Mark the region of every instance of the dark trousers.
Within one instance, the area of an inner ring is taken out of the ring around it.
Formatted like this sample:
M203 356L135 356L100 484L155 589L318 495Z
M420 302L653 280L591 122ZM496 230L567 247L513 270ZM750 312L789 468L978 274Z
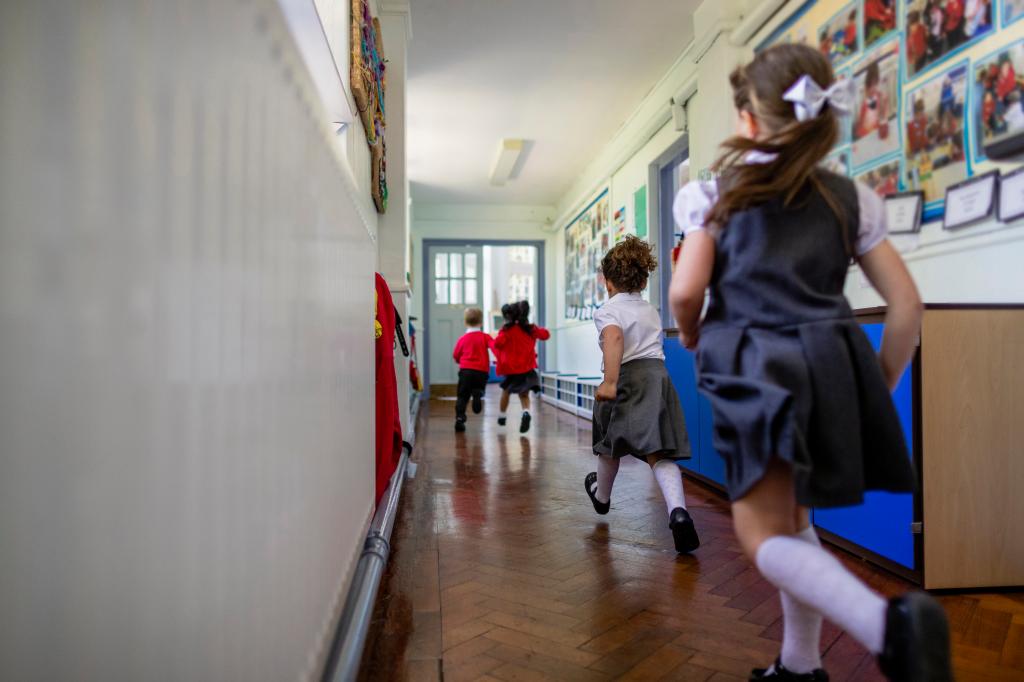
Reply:
M456 418L460 421L466 421L466 407L471 398L475 396L482 397L486 388L490 373L471 369L460 369L457 391L456 410Z

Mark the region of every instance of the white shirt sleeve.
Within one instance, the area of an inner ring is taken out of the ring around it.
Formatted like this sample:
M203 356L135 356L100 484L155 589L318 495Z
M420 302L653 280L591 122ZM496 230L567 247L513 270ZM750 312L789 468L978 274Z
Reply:
M866 185L860 182L855 182L858 197L859 211L859 226L855 244L855 251L857 256L863 255L871 250L887 238L887 219L884 200Z
M718 199L718 187L716 181L703 182L697 181L691 181L682 187L676 195L673 206L673 215L676 223L685 235L697 230L704 229L707 215Z
M614 308L606 304L596 310L593 317L599 337L606 326L615 325L621 328L621 324L614 312Z

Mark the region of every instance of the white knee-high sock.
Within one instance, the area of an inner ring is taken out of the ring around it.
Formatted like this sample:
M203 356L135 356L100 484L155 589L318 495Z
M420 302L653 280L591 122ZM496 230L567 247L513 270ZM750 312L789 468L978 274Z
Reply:
M796 600L785 591L780 591L784 622L783 639L780 658L783 666L794 673L808 673L822 667L820 648L822 617L820 613ZM792 536L809 544L820 548L820 542L812 525Z
M673 460L658 460L653 466L652 470L663 495L668 512L680 507L686 508L681 469Z
M774 536L763 542L756 554L756 565L763 576L776 587L804 605L818 612L843 629L872 653L877 655L883 648L887 602L844 568L838 560L824 549L792 536Z
M595 495L600 502L605 503L609 502L612 489L620 464L619 459L608 456L598 456L597 479L597 488Z

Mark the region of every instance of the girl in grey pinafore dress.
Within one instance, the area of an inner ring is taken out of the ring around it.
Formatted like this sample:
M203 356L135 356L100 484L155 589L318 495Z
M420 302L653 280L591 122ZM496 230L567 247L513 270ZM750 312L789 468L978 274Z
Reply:
M676 551L690 553L700 545L693 521L686 509L681 472L675 460L690 458L691 453L680 402L665 367L662 324L659 313L640 295L657 263L650 245L634 236L628 236L609 251L602 260L602 270L610 298L594 315L602 351L604 380L597 389L593 417L593 451L598 457L598 468L585 477L585 488L597 514L606 514L610 507L610 495L621 457L632 455L650 465L665 501Z
M805 45L780 45L760 52L750 64L737 68L730 78L740 121L739 135L725 142L720 181L685 185L675 202L675 217L686 235L669 296L684 345L697 348L698 386L713 408L715 446L725 460L735 528L740 544L765 578L780 590L784 617L783 650L774 665L752 671L750 680L828 681L818 650L822 617L832 620L874 654L890 679L911 682L951 680L948 628L942 607L925 593L911 593L886 602L823 550L809 521L808 508L860 504L866 490L912 491L916 478L889 392L911 359L920 317L920 297L896 250L885 239L885 206L870 189L818 167L838 139L837 118L854 108L850 83L837 82L827 58ZM853 256L889 305L881 353L876 356L844 296L844 283ZM700 322L705 289L711 292L706 314Z

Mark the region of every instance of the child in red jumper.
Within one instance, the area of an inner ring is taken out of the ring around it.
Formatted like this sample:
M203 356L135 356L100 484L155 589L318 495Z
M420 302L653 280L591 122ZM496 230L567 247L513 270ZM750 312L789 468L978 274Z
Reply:
M526 433L529 429L531 418L529 411L530 407L530 391L539 392L540 386L537 369L536 341L550 338L549 330L529 323L529 305L527 301L504 305L502 311L506 321L494 342L494 347L497 360L497 374L504 376L501 386L503 390L500 405L499 425L506 425L506 413L512 392L518 394L523 410L520 426L520 433Z
M465 334L459 338L453 351L453 358L460 366L457 393L455 431L464 432L467 418L466 411L467 404L471 399L473 412L478 415L482 410L482 400L489 377L490 356L488 351L494 346L490 336L481 331L483 316L482 310L475 308L465 310L464 319L467 328Z

